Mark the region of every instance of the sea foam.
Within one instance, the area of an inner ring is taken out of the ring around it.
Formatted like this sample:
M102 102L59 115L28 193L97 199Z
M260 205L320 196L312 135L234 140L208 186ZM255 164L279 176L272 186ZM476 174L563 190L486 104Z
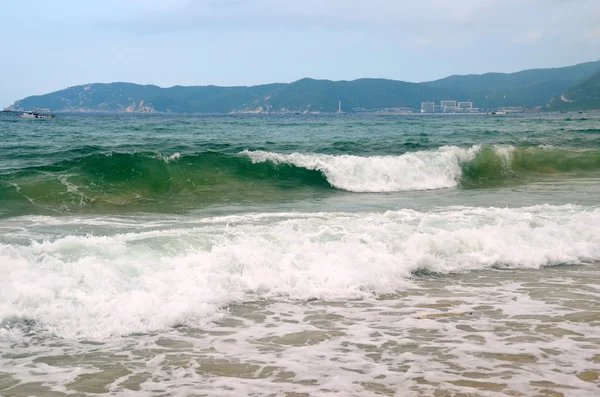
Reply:
M285 163L312 170L317 170L323 173L331 185L337 188L353 192L385 192L419 190L427 190L456 187L462 174L461 164L473 160L481 147L475 146L465 149L452 146L446 146L434 151L424 151L407 153L397 156L376 156L366 157L351 155L303 154L298 153L288 154L283 154L261 151L245 151L241 154L248 156L255 163L270 161L276 164Z
M170 227L158 226L152 230L97 236L71 235L51 240L34 241L28 244L0 244L0 323L17 319L32 320L63 338L104 337L156 330L181 324L196 325L211 319L229 304L258 299L288 300L365 298L378 294L394 293L409 287L415 274L475 271L493 267L534 269L550 265L600 262L600 208L545 205L518 209L453 207L426 212L406 210L371 213L257 214L189 220Z

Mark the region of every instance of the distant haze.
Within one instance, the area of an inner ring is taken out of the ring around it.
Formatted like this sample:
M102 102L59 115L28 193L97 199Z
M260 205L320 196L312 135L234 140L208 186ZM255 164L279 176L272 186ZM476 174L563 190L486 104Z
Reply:
M253 85L271 82L289 82L305 77L345 80L367 77L378 77L415 82L432 80L454 74L516 71L526 69L564 66L598 59L600 55L600 0L468 0L454 1L432 0L413 1L303 0L177 0L29 1L5 0L0 5L2 20L0 34L3 39L0 61L0 106L6 106L18 99L85 83L123 81L163 86L184 85Z

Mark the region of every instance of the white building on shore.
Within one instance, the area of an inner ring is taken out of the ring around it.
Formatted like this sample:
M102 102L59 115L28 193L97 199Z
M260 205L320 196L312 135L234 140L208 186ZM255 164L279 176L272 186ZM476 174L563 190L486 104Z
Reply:
M455 100L442 100L439 105L432 102L421 102L421 113L452 113L469 112L473 112L478 110L473 107L473 102L459 102Z
M435 103L433 102L422 102L421 105L421 113L434 113L435 111Z

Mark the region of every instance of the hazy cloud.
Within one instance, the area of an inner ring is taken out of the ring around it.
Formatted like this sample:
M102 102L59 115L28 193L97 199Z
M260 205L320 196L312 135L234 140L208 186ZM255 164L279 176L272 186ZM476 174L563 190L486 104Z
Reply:
M543 35L541 30L531 30L523 35L513 38L512 42L519 44L532 44L536 42L541 39Z
M433 44L434 40L433 38L429 37L414 37L409 40L409 42L419 47L429 46Z
M430 0L408 1L374 0L88 0L2 0L2 22L0 26L4 56L0 58L0 106L5 106L22 97L91 82L129 81L167 86L179 84L250 85L276 81L284 82L306 77L350 80L361 77L381 77L411 81L431 80L453 74L481 73L490 71L509 72L530 68L563 66L598 59L600 0ZM36 43L35 52L23 43Z
M600 26L596 28L588 31L587 30L586 35L588 38L595 39L600 38Z

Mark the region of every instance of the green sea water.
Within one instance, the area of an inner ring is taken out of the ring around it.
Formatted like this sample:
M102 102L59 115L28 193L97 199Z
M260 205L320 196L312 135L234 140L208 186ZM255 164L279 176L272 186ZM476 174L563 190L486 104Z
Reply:
M1 120L0 198L5 204L0 213L4 216L43 214L129 213L139 211L175 213L222 206L267 205L271 207L290 202L348 197L361 203L372 198L378 202L380 198L345 193L387 193L455 188L464 191L470 189L506 189L549 180L558 182L600 175L600 133L597 116L567 117L552 115L523 115L495 118L483 115L433 117L413 116L346 116L342 117L270 116L61 115L58 119L35 124L5 114ZM564 202L585 200L585 196L568 195Z
M9 113L0 113L0 396L124 395L315 396L464 396L541 395L596 396L600 391L600 267L600 114L419 115L279 115L61 114L50 120L26 120ZM446 313L449 317L418 318Z

